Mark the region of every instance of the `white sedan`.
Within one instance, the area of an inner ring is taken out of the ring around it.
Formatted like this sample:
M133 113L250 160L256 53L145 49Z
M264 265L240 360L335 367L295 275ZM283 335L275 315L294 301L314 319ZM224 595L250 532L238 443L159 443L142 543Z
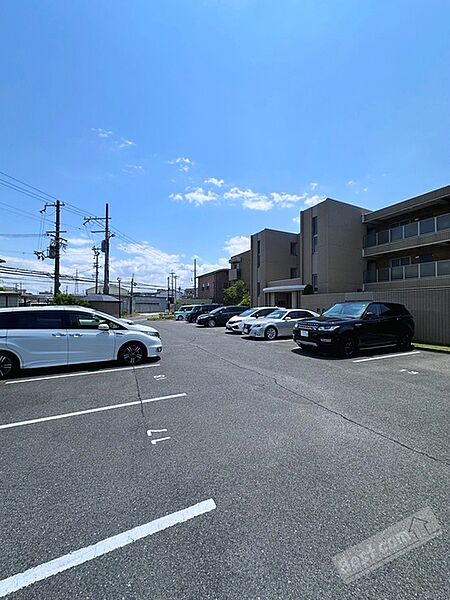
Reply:
M242 334L244 322L249 322L258 319L265 318L279 307L255 307L248 309L239 315L233 317L229 319L226 325L226 332Z
M251 337L262 338L268 340L274 340L282 336L292 336L295 324L303 319L307 319L319 316L319 314L313 311L304 309L279 309L271 313L267 318L254 321L244 322L243 329L243 334Z

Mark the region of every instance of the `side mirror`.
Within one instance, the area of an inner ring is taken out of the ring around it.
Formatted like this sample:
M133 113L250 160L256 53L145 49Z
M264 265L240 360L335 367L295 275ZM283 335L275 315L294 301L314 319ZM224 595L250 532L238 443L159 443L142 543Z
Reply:
M287 321L289 321L293 319L289 316L286 316L285 319Z
M370 311L366 313L364 318L369 320L375 318L376 316L377 315L373 312L370 312Z
M106 323L100 323L98 326L98 330L103 331L109 331L109 325Z

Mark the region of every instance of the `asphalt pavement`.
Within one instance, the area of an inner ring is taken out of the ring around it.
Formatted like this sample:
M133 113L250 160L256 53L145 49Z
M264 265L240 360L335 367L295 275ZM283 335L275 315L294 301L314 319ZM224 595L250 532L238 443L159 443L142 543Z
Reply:
M0 385L0 487L1 525L0 596L16 599L240 599L325 599L448 599L448 591L448 400L450 396L450 358L445 355L415 350L405 353L369 353L347 360L301 354L291 340L255 341L224 333L223 328L206 329L182 322L152 322L161 332L164 348L161 361L132 370L113 364L26 372ZM332 558L429 506L442 530L427 541L408 549L349 583L341 579Z

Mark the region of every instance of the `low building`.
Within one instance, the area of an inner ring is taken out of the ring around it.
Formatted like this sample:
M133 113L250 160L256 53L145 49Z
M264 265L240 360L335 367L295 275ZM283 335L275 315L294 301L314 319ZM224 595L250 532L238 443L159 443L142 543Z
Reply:
M223 304L224 300L224 290L229 287L229 269L223 268L198 276L197 280L198 282L198 298L204 300L208 300L212 303Z
M0 290L0 308L16 307L19 306L19 302L21 294L20 292L11 290Z

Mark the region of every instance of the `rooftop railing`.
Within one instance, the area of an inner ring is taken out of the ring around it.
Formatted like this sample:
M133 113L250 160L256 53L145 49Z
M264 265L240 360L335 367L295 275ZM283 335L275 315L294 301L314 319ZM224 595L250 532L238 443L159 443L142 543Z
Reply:
M445 276L450 277L450 259L413 264L403 266L389 267L366 271L364 279L365 283L370 283L385 282L403 280L441 277Z

